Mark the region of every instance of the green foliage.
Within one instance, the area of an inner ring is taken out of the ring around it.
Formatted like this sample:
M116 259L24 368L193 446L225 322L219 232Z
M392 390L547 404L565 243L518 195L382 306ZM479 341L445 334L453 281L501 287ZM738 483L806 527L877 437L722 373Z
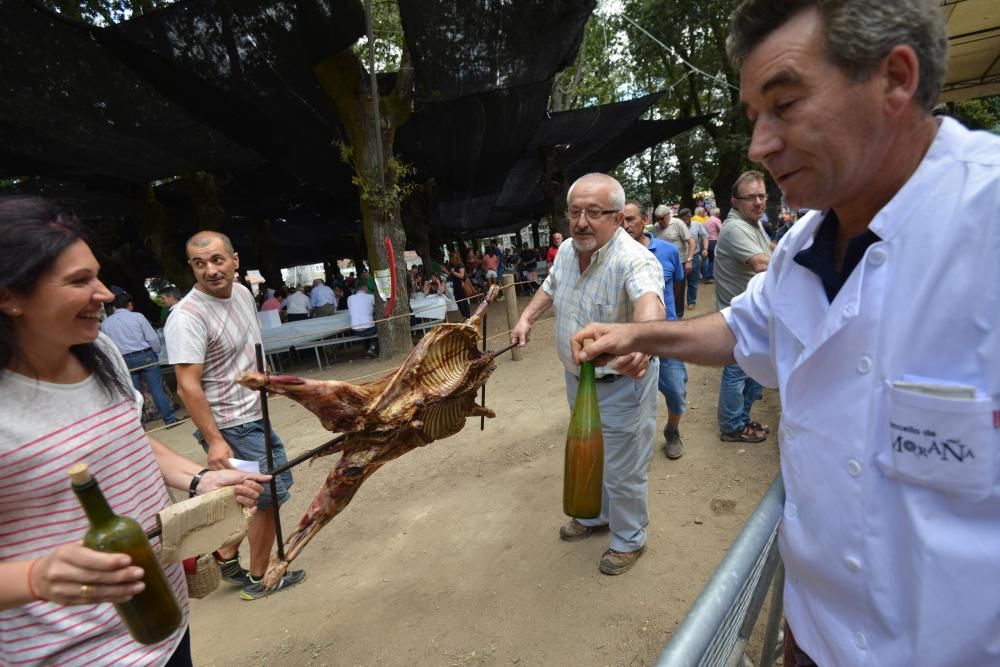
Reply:
M359 189L361 201L371 206L386 216L394 216L398 211L401 203L418 188L418 184L403 181L414 172L413 167L392 155L385 164L385 173L381 180L373 170L360 169L355 157L354 148L339 140L336 145L344 162L351 166L355 174L352 178L352 183Z
M995 96L952 103L948 105L949 113L970 129L985 130L1000 134L1000 94Z
M372 0L371 5L372 26L374 38L375 66L377 72L389 72L398 71L405 46L405 40L397 0ZM368 39L365 35L352 48L363 63L369 63Z
M749 127L739 108L737 73L732 70L725 55L724 42L735 0L624 0L620 3L603 3L589 20L576 63L557 75L549 108L554 111L615 102L662 90L668 91L647 115L651 119L686 118L694 115L715 114L705 125L649 149L625 162L616 172L630 197L653 203L689 201L693 192L718 188L749 165L745 156L749 138Z
M556 74L550 100L550 112L610 103L631 97L627 88L627 80L621 68L626 46L624 33L621 29L621 18L604 12L599 7L586 24L583 38L576 60L573 65Z
M663 191L650 193L655 201L690 201L692 192L716 188L726 172L739 171L746 166L745 149L749 139L749 128L740 111L737 86L738 80L725 55L724 43L734 2L730 0L625 0L622 13L635 23L627 22L629 69L636 87L644 93L665 88L668 92L653 111L654 118L679 118L705 114L716 114L706 125L676 138L664 150L656 151L638 159L638 171L646 173L647 188L660 183Z

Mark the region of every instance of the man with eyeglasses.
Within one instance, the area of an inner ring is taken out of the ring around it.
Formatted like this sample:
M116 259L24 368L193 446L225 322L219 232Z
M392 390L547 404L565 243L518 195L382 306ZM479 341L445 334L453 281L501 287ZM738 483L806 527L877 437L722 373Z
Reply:
M732 207L721 229L715 255L716 305L719 310L728 307L733 298L744 292L751 278L758 273L766 271L771 257L772 245L762 230L759 223L766 204L766 193L764 177L760 171L750 170L740 175L733 185L731 199ZM737 363L732 363L723 367L717 411L722 441L752 443L764 441L769 433L768 427L751 420L751 405L762 396L762 386L746 374Z
M665 320L663 271L655 256L620 228L626 199L620 182L604 174L588 174L575 181L567 193L567 217L572 239L562 243L545 280L511 331L511 342L526 345L534 322L552 306L555 310L555 333L558 355L564 367L568 402L572 406L578 387L579 366L573 360L569 342L572 334L591 321L615 323ZM658 359L644 354L627 354L597 369L598 391L605 454L603 507L600 516L594 519L573 519L559 529L560 538L566 542L582 540L598 531L610 529L610 546L599 563L599 571L612 576L630 570L645 548L648 519L648 472L656 427Z

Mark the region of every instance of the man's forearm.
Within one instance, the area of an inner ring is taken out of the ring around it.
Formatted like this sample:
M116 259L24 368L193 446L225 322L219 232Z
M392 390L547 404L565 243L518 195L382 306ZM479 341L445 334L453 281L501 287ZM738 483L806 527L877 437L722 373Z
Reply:
M661 357L670 357L701 365L720 366L734 363L733 349L736 343L735 337L720 312L679 321L638 322L632 325L635 329L635 350Z
M178 392L192 421L201 433L207 444L225 441L214 420L209 403L200 384L196 386L189 386L181 384L178 387Z

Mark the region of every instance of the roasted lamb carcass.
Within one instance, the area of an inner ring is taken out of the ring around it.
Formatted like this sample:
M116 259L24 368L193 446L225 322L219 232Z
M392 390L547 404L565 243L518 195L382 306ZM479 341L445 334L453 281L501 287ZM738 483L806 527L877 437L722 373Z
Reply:
M335 450L343 453L295 531L285 541L285 561L273 556L263 582L269 588L276 584L290 563L321 528L348 505L362 483L384 464L415 448L454 434L464 428L466 417L483 415L494 418L493 411L476 404L476 395L495 368L493 355L478 349L480 325L488 306L498 296L499 288L493 285L474 314L465 323L446 323L438 326L421 339L401 366L390 374L368 383L357 385L345 382L308 380L289 376L270 376L256 372L245 373L238 382L244 386L290 397L317 415L326 429L345 433L345 437Z

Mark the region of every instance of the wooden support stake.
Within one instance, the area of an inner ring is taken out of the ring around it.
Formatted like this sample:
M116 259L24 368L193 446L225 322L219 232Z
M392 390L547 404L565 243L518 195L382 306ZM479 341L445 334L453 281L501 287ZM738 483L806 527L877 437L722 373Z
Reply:
M502 278L503 291L506 309L507 321L508 329L513 329L519 317L517 302L516 290L514 284L514 275L510 273L505 273ZM513 347L511 351L513 361L519 361L523 359L523 350L519 347Z
M271 435L271 424L269 416L267 389L263 387L260 390L263 426L266 455L269 469L274 469L273 446ZM276 479L273 475L269 483L274 510L275 534L278 558L285 561L283 537L280 519L280 509L276 483ZM255 347L257 370L261 373L266 372L262 344L256 342Z
M482 348L484 353L486 352L487 340L487 320L488 314L484 312L482 320ZM485 382L482 386L481 395L481 404L485 409L486 403L486 385ZM485 427L485 414L481 416L481 431L484 431Z

